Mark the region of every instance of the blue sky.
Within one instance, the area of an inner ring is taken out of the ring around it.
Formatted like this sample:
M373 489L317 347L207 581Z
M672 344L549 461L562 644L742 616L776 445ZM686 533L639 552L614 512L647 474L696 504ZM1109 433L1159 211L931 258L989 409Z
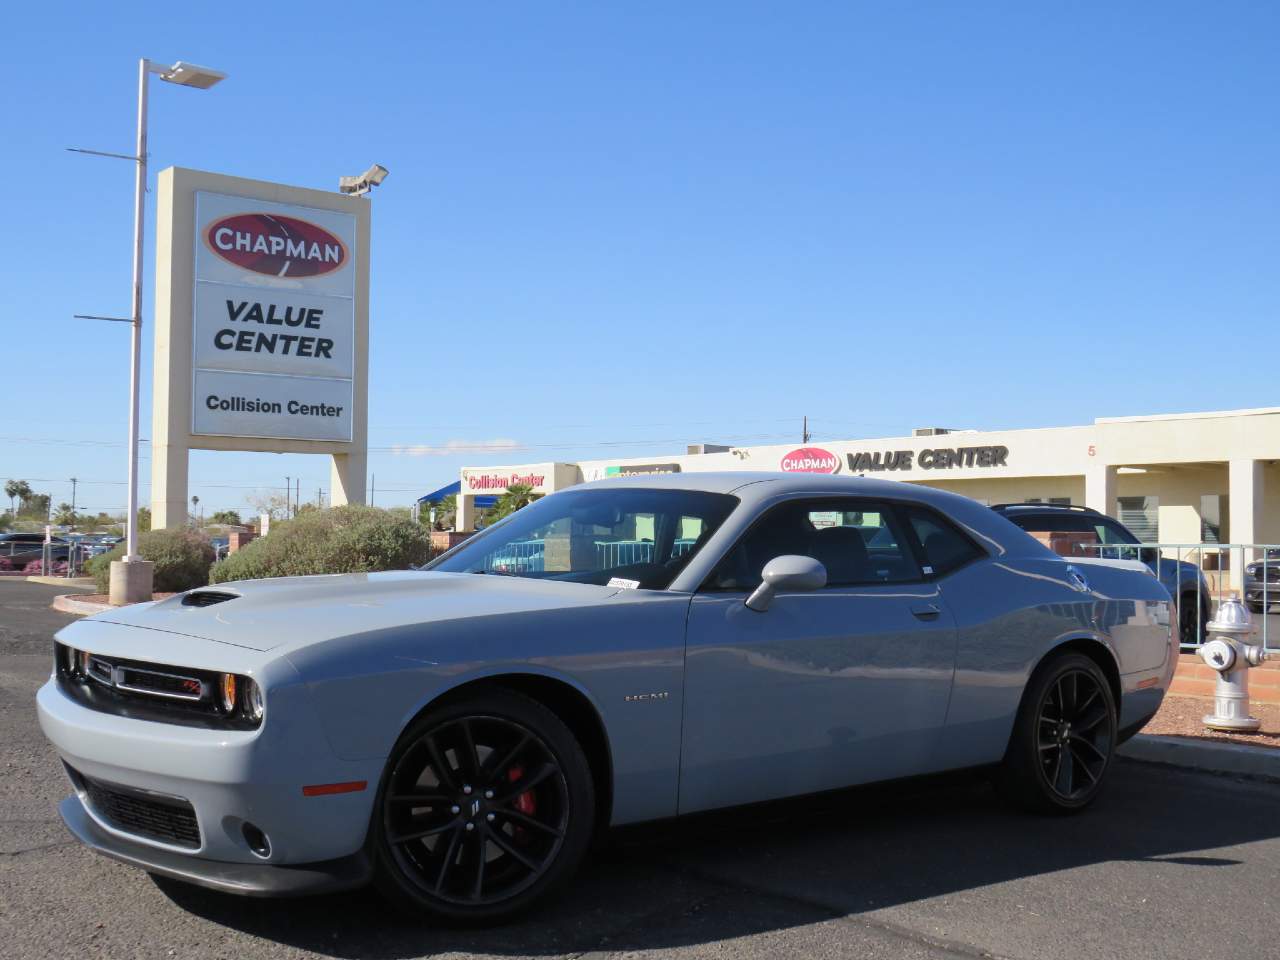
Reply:
M59 502L80 477L78 503L94 510L124 506L127 326L72 320L71 314L128 312L133 171L127 163L65 153L65 146L131 150L137 57L198 62L226 70L231 78L206 94L152 82L151 173L173 164L322 188L377 161L392 172L373 199L370 468L385 506L455 479L459 465L669 452L699 440L737 442L797 440L803 414L819 439L901 435L917 425L999 428L1084 423L1096 416L1275 405L1278 303L1280 7L1272 3L389 3L362 21L353 3L28 4L9 14L0 124L11 180L0 247L6 401L0 416L0 475L33 478ZM329 483L327 457L192 453L192 489L209 509L242 505L254 491L300 475L304 500Z

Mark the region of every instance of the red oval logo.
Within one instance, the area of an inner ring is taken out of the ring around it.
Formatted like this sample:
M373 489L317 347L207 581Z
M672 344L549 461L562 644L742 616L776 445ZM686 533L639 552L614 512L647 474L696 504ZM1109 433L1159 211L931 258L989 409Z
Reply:
M831 474L837 473L840 468L840 458L826 449L815 447L804 447L792 451L784 456L781 461L781 470L785 472L805 472Z
M245 213L221 218L210 224L204 234L205 243L213 253L235 266L270 276L297 278L323 275L341 268L347 262L348 252L343 241L324 228L311 222L279 214Z

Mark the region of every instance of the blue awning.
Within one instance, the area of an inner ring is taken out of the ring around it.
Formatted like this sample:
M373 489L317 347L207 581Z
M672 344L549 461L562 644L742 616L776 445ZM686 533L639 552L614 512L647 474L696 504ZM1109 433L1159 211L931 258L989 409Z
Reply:
M459 480L418 498L418 503L437 502L450 495L458 495L461 490L461 481ZM495 496L475 496L475 504L477 508L486 509L493 507L499 499Z

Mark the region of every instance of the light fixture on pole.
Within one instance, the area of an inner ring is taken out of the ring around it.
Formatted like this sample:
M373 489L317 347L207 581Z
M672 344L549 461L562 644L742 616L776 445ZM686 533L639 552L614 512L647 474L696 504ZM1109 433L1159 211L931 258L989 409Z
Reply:
M339 177L339 191L345 194L357 196L366 195L376 186L380 185L390 171L378 164L374 164L360 175L348 177Z
M156 74L164 81L197 89L208 89L226 77L223 72L180 61L166 67L142 57L139 61L138 82L136 149L133 156L72 148L76 152L133 160L136 164L133 272L132 280L131 341L128 490L126 537L126 554L121 568L111 575L111 603L118 604L151 599L150 567L144 565L137 551L138 519L138 462L143 271L144 224L147 165L147 100L149 74ZM119 318L94 317L98 319L114 320ZM137 574L131 569L136 564Z

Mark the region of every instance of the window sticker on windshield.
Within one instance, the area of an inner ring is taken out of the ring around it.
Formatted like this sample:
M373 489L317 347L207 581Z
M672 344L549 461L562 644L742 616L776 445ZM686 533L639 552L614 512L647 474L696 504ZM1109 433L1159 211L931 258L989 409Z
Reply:
M629 589L638 589L640 586L640 581L616 577L609 579L607 586L616 588Z

